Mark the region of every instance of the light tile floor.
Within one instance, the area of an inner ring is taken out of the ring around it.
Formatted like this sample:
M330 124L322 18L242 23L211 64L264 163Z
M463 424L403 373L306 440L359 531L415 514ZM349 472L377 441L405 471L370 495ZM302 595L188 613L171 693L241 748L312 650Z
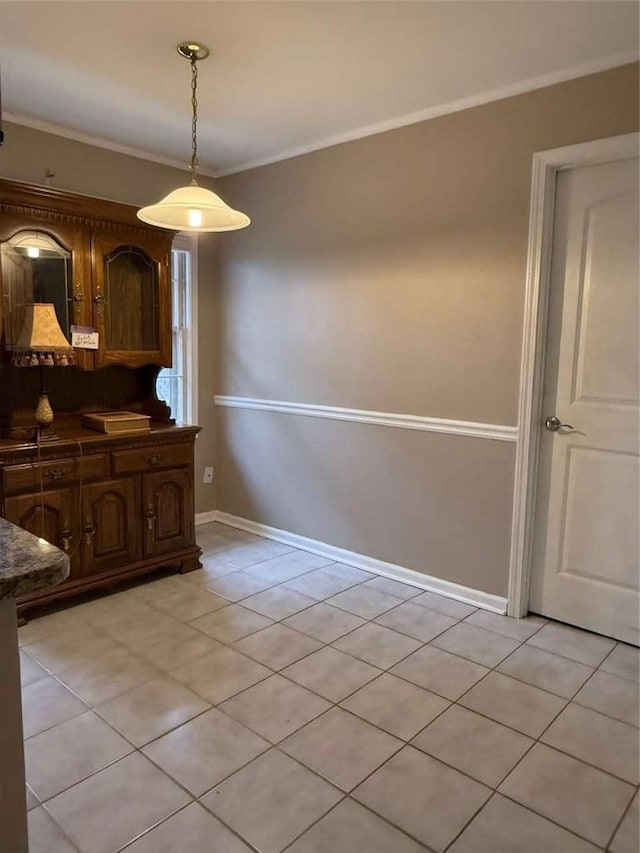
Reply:
M169 575L33 619L20 632L31 853L241 853L253 850L265 853L487 853L638 853L638 649L535 617L515 621L217 524L198 528L204 568L184 576Z

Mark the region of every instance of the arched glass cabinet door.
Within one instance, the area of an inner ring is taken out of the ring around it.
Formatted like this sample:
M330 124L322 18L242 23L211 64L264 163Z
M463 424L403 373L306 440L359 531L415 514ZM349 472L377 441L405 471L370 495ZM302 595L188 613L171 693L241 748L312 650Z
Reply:
M72 253L47 232L31 229L19 230L0 245L1 280L4 321L5 345L10 351L19 338L24 323L26 306L35 303L49 303L54 305L58 322L65 337L70 341L70 328L73 318Z
M171 310L169 268L170 237L166 242L166 251L162 241L142 235L103 233L93 234L94 272L94 322L99 334L98 365L121 364L133 367L150 364L168 367L171 363Z
M69 223L55 222L42 227L24 217L2 216L0 224L0 322L3 358L9 361L11 352L22 330L26 305L33 303L49 303L54 305L57 319L64 336L71 342L71 328L73 324L83 326L92 324L90 293L89 246L80 227ZM79 367L92 368L94 362L93 353L77 349L75 360Z

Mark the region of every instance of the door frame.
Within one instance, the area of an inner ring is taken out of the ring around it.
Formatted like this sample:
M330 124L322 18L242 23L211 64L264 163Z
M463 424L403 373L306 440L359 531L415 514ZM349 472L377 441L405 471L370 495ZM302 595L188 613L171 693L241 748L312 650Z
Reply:
M570 146L538 152L533 155L527 265L518 411L518 436L516 452L507 613L517 619L526 615L529 603L533 539L546 346L549 293L557 177L560 171L580 166L600 164L638 156L640 133L631 133Z

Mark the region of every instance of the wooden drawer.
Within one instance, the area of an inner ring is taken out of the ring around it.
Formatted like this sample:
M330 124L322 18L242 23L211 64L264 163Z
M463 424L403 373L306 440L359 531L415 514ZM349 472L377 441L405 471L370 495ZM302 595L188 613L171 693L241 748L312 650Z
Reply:
M45 490L54 486L63 486L79 481L81 476L84 482L101 478L108 475L108 460L106 454L97 454L81 457L69 458L7 466L3 468L2 475L3 491L7 494L21 492L37 491L40 487L41 477Z
M112 455L113 465L113 474L117 475L142 471L150 471L165 468L176 468L190 465L192 458L192 444L187 443L183 444L159 445L145 447L132 450L114 451Z

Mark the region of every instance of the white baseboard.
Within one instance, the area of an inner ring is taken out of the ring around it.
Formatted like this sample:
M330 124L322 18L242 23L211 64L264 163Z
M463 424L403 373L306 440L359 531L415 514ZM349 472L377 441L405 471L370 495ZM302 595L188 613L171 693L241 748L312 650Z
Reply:
M203 524L214 521L298 548L375 574L404 582L428 591L499 614L505 614L507 607L506 598L448 581L397 565L344 549L313 539L219 511L196 514L196 524Z
M195 525L197 526L206 524L214 522L218 519L218 513L216 510L208 511L195 514Z

